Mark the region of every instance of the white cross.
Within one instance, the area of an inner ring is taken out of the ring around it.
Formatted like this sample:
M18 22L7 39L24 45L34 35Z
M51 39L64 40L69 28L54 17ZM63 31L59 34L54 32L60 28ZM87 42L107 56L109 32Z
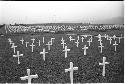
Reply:
M112 38L110 36L108 40L110 41L110 45L111 44Z
M34 41L31 43L34 43L35 39L33 38L30 40Z
M13 41L9 38L8 39L8 40L11 44Z
M78 39L76 40L79 40L79 36L77 36Z
M114 41L117 37L115 35L111 38L114 38Z
M23 37L20 41L22 42L22 45L24 41Z
M102 36L100 34L97 36L94 37L98 37L100 40Z
M21 77L20 76L21 80L25 80L28 79L28 84L32 84L31 83L32 78L38 78L38 77L37 73L36 75L30 75L30 69L27 69L27 72L28 76Z
M33 48L35 45L34 46L32 42L32 45L28 45L32 47L32 51L33 53Z
M45 52L45 48L43 48L43 52L40 52L40 54L43 54L43 59L45 62L45 54L49 52Z
M86 55L86 49L88 49L88 46L87 48L85 44L83 49L82 47L83 50L84 48L84 55Z
M56 38L51 38L51 43L53 43L53 40Z
M44 36L43 39L43 44L45 41L44 40Z
M63 46L64 49L66 43L64 42L65 40L63 38L63 36L61 40L63 42L61 43Z
M102 49L104 46L103 47L101 42L100 46L97 46L101 48L100 54L101 52L102 54Z
M87 42L89 43L89 47L91 42L91 37Z
M120 39L124 38L122 36L122 35L121 33L121 37L117 37L119 38L119 42L120 44Z
M26 48L27 46L27 44L30 42L25 42L26 44Z
M70 51L70 49L67 49L67 46L65 46L65 50L62 51L65 51L65 59L67 56L67 51Z
M103 69L102 76L105 76L105 65L110 63L108 62L104 62L106 61L106 57L103 57L103 63L99 63L99 65L103 65Z
M102 39L100 37L98 40L100 42L100 46L102 43Z
M14 49L14 53L15 53L15 48L18 47L14 45L14 44L13 42L11 48L13 48Z
M40 39L38 43L39 43L39 47L40 46L40 42L41 44Z
M76 45L78 48L79 43L78 39L75 43L78 45Z
M72 38L72 36L69 36L70 40L71 41L76 40Z
M85 37L80 38L82 39L82 43L84 39L84 38Z
M73 72L74 70L78 70L78 67L73 67L73 64L74 63L70 62L70 68L69 69L65 69L65 73L66 72L70 71L70 78L71 84L73 84Z
M13 55L13 57L18 57L18 64L20 64L19 57L22 56L23 56L23 54L19 54L19 51L17 51L17 55Z
M109 37L107 34L106 38L107 36L107 41Z
M46 43L47 46L48 44L48 50L50 50L50 45L51 47L52 43L50 40L47 45Z
M116 47L118 44L117 45L115 40L115 43L112 45L115 46L115 50L116 52Z

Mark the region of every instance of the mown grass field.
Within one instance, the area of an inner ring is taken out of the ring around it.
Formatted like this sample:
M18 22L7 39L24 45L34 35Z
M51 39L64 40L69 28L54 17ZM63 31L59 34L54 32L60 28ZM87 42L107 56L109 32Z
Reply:
M110 36L114 36L112 35L120 36L122 33L124 36L124 31L116 30L112 31L104 32L84 32L76 33L75 31L75 34L82 35L89 34L93 35L93 41L90 46L88 46L88 42L86 42L88 40L88 36L84 41L84 42L81 42L81 35L79 42L80 42L79 47L76 47L75 41L70 42L69 40L69 36L65 34L55 34L45 33L32 35L28 34L13 34L5 35L0 37L0 83L27 83L27 80L22 80L19 78L27 75L27 69L30 69L32 75L38 74L38 78L32 79L32 83L70 83L70 79L69 72L64 72L66 71L64 70L69 68L69 63L73 61L74 67L78 67L78 70L74 71L74 83L123 83L124 81L124 39L121 39L121 43L118 43L118 38L116 40L118 44L117 49L117 51L114 51L114 47L112 44L113 44L115 40L113 40L111 45L110 46L109 41L104 38L102 38L103 42L102 42L104 47L102 51L104 52L100 54L100 48L98 48L99 45L98 38L94 37L96 35L100 34L102 35L107 34ZM15 51L21 51L19 52L25 56L21 57L20 58L21 65L17 63L17 58L13 57L14 53L12 48L8 41L8 38L11 38L14 43L18 46ZM99 65L99 62L102 63L102 58L106 56L106 61L111 63L107 65L106 66L106 75L104 78L102 75L102 66ZM65 58L65 53L62 51L64 50L61 44L61 38L63 37L69 49L72 49L68 52L68 56L69 57ZM51 38L55 38L53 45L51 46L51 50L48 50L47 42L50 41ZM31 52L31 46L28 46L32 44L31 38L33 37L36 39L35 42L34 52ZM39 54L43 49L44 47L48 53L46 55L45 61L43 60L43 56ZM87 50L87 54L88 55L84 56L82 48L83 48L85 44L90 48ZM21 44L20 40L22 39L22 36L25 41L29 42L27 49L25 44ZM42 39L43 35L45 38L45 43L42 43ZM41 40L41 46L38 46L38 40ZM71 36L74 38L77 40L77 36Z

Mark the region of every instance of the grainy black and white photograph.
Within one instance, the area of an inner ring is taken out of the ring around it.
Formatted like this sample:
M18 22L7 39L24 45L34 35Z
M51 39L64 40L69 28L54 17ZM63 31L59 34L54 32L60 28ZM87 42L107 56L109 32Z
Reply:
M37 83L54 84L75 84L106 83L124 83L124 1L0 1L0 83L7 83L5 84L14 83L18 84L21 83L30 84L34 83L39 84Z

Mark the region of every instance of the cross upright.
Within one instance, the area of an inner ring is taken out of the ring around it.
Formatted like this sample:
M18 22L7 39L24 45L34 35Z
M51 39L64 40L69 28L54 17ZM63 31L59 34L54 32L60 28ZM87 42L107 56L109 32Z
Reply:
M84 38L85 37L81 37L83 43Z
M103 63L100 63L98 64L103 66L102 76L105 76L105 65L110 63L108 62L106 62L106 57L103 57Z
M84 45L84 48L81 49L84 49L84 55L86 55L86 50L89 48L85 46L87 45Z
M102 43L102 39L98 39L98 41L100 42L100 46Z
M43 36L43 38L43 44L45 41Z
M21 80L25 80L28 79L28 84L31 84L31 80L34 78L38 78L38 77L37 73L36 75L30 75L30 69L27 69L27 72L28 76L20 77Z
M66 48L68 47L66 46L65 45L65 50L63 50L65 53L65 59L67 56L67 52L71 50Z
M119 41L120 44L120 40L123 38L121 33L121 37L118 37Z
M65 40L63 38L63 36L61 40L63 42L61 43L63 46L64 49L66 43L64 42Z
M69 70L70 74L70 78L71 84L73 84L73 72L74 70L78 70L78 67L73 67L73 63L71 61L70 63L70 68L69 69L65 69L65 72L68 72Z
M19 57L22 56L23 56L23 54L19 54L19 51L17 51L17 55L13 55L13 57L18 57L18 64L20 64Z
M32 41L33 44L35 40L34 38L31 39Z
M28 45L32 47L32 53L33 51L33 47L35 46L32 42L32 45Z
M51 38L51 43L52 43L54 39L55 41L55 38Z
M91 42L91 37L87 42L89 43L89 47Z
M77 48L79 44L79 43L78 39L76 42L75 41Z
M14 53L15 53L15 48L18 47L14 45L14 44L13 42L11 48L13 48L14 49Z
M110 41L110 45L111 44L112 38L110 36L108 40Z
M26 48L28 43L30 43L26 41L25 44L26 42Z
M117 38L115 34L112 38L114 38L114 40Z
M72 36L69 36L70 40L71 41L76 40L72 38Z
M22 45L24 41L23 37L20 41L22 42Z
M106 37L108 41L109 37L109 36L107 35Z
M39 47L41 43L39 39L39 43L38 41L39 45Z
M79 34L77 37L77 40L79 40Z
M100 54L101 52L102 54L102 48L104 47L101 42L100 46L97 46L101 48Z
M115 50L116 52L116 47L118 44L117 45L115 40L115 43L112 45L115 46Z
M49 52L45 52L45 48L43 48L43 52L40 52L40 54L43 54L43 59L45 62L45 54Z
M100 40L102 36L99 34L99 35L95 37L98 37Z
M47 45L46 43L47 46L48 44L48 50L50 50L50 45L51 47L52 43L50 40Z

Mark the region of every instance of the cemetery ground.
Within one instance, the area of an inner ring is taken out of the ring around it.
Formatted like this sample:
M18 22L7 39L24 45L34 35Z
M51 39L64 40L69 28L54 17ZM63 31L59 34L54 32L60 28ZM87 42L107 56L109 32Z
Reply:
M74 83L123 83L124 81L124 40L123 38L119 44L117 38L116 40L118 44L117 49L115 52L113 44L115 40L113 39L111 44L104 38L102 38L103 42L102 40L103 46L102 53L100 53L100 48L98 48L99 44L98 39L97 37L94 37L95 36L99 34L103 35L106 34L110 36L117 35L115 36L120 36L122 33L124 37L124 31L116 30L110 30L112 31L104 32L88 32L76 33L74 34L79 34L74 36L71 36L75 39L75 41L70 41L69 40L69 36L65 34L61 34L41 33L32 35L28 34L11 34L5 35L0 37L0 83L27 83L27 80L22 80L19 78L27 75L27 69L30 69L31 75L33 75L38 74L38 78L36 78L32 79L32 83L70 83L70 73L65 71L66 68L67 70L70 66L70 62L73 62L73 66L79 68L73 72L73 78ZM90 46L89 47L87 40L89 39L85 39L83 43L81 40L81 36L79 41L80 43L78 47L77 47L75 43L76 40L78 35L85 35L85 34L89 34L93 35L93 40ZM17 50L24 55L20 57L20 64L18 64L17 57L13 57L14 53L12 48L8 41L8 38L11 38L13 42L17 45L16 52ZM102 76L102 66L99 65L99 63L103 63L102 62L103 57L106 57L106 61L110 63L106 65L106 71L105 76ZM62 51L64 50L62 45L61 44L61 40L63 36L67 46L70 50L68 53L67 58L65 58L65 53ZM52 45L50 50L48 50L47 42L50 41L51 38L55 38ZM43 59L43 55L39 53L42 52L44 47L47 53L46 52L45 62ZM87 55L84 55L84 52L82 48L83 48L85 44L88 46L87 53ZM35 45L33 53L31 46L28 46L32 44L32 38L35 38L34 45ZM23 43L22 45L20 40L23 38L24 40L24 45ZM27 48L25 42L28 41L29 43ZM45 40L44 44L42 41L44 36ZM38 41L41 40L41 42L40 47Z

